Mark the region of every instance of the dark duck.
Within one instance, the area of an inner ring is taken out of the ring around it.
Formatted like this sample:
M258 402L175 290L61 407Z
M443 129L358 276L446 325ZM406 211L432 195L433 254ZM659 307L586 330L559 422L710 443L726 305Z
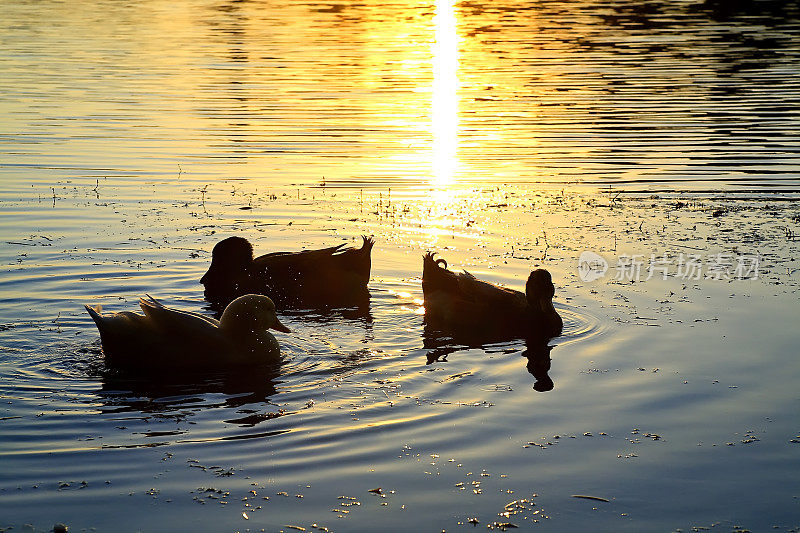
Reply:
M446 260L434 258L434 252L424 255L422 283L426 322L436 328L457 332L462 332L488 339L502 340L510 338L547 339L560 335L563 325L562 319L555 309L552 301L555 291L550 273L542 268L531 271L526 284L525 293L495 285L478 279L466 271L459 273L448 270Z
M212 261L210 267L200 281L205 287L205 297L212 305L221 308L238 296L250 293L264 294L272 298L279 307L346 307L362 305L369 300L368 284L371 267L371 252L374 242L372 238L364 236L362 246L358 248L347 247L343 244L327 248L292 252L274 252L254 258L252 245L247 239L240 237L229 237L216 244L212 252Z
M246 366L250 367L280 361L280 348L276 338L267 330L272 329L283 332L291 331L277 319L275 303L264 295L248 294L237 298L226 307L219 321L198 313L167 307L148 295L138 301L144 315L128 311L104 315L100 306L85 306L98 328L106 361L109 366L144 370L153 369L179 369L185 372Z

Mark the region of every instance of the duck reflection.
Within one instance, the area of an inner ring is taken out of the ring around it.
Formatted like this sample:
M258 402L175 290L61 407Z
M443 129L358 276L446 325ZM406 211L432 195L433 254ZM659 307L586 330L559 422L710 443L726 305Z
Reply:
M107 414L140 413L146 417L155 416L159 418L185 419L199 410L222 408L232 408L244 416L225 421L249 427L264 421L284 415L283 409L265 412L261 408L276 392L275 383L280 371L280 364L251 369L247 372L230 371L186 373L146 372L138 370L109 369L100 373L102 386L98 393L103 406L101 410Z
M739 17L759 17L759 23L789 21L797 18L797 2L781 0L704 0L699 3L691 6L693 10L707 13L715 21L727 21Z
M485 349L488 345L509 340L473 332L464 332L444 331L429 324L426 317L426 323L423 332L423 347L428 350L426 354L426 364L431 364L435 362L446 362L448 356L452 353L467 349L480 348ZM527 359L526 369L535 378L534 390L541 392L551 391L554 387L554 383L549 375L551 364L550 352L554 346L548 345L549 339L540 337L532 337L525 340L525 348L520 354ZM517 352L518 348L510 348L508 352Z
M549 375L549 371L551 367L551 360L550 353L553 347L545 342L529 342L522 354L528 360L526 366L529 373L535 378L534 389L539 392L545 392L554 389L554 384Z
M352 305L348 307L338 307L322 305L314 307L288 307L278 310L278 314L285 319L297 319L303 323L328 324L343 320L354 325L361 324L366 330L371 330L373 319L370 296L368 292L363 298L356 301L351 301ZM224 310L210 302L203 306L204 311L219 320Z
M343 320L354 323L352 325L360 324L369 329L373 322L373 317L371 309L370 300L368 296L364 299L354 303L349 307L339 307L321 306L309 309L288 308L280 312L281 316L290 317L296 317L307 323L308 322L319 324L327 324Z

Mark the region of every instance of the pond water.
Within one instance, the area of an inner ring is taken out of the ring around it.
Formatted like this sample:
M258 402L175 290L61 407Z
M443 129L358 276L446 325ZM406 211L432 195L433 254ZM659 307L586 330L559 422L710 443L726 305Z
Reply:
M320 531L459 531L477 528L561 531L796 530L800 527L800 429L798 287L800 280L800 145L798 137L800 10L795 2L706 2L385 3L215 2L6 2L0 18L0 269L0 529L48 531L61 522L74 531ZM82 305L101 304L109 311L134 310L145 292L175 307L210 314L199 283L215 243L231 234L248 237L258 253L357 243L362 234L375 236L369 310L280 311L291 334L277 333L284 359L277 367L248 372L137 376L106 367L95 327ZM513 340L473 346L426 331L420 281L423 253L430 250L484 279L520 290L530 269L543 266L552 272L565 331L544 349ZM597 253L609 263L605 276L590 281L578 267L583 252Z

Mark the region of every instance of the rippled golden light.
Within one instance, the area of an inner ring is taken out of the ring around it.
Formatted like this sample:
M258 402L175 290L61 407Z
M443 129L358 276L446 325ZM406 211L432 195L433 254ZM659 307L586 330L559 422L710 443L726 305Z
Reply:
M431 127L433 136L432 159L432 184L441 187L445 187L453 183L458 167L458 136L459 124L458 109L459 105L458 98L459 80L458 76L459 58L459 41L454 0L436 0L434 21L435 27L434 41L432 47L432 61L433 73Z

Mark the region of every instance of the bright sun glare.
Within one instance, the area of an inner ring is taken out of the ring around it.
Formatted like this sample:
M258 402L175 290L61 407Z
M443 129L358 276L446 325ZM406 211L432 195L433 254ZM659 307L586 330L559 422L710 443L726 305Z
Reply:
M457 30L454 0L436 0L435 15L435 35L432 50L433 83L432 92L432 128L433 138L432 161L433 185L446 187L452 183L458 168L458 131L459 127L458 106L458 91L459 41Z

